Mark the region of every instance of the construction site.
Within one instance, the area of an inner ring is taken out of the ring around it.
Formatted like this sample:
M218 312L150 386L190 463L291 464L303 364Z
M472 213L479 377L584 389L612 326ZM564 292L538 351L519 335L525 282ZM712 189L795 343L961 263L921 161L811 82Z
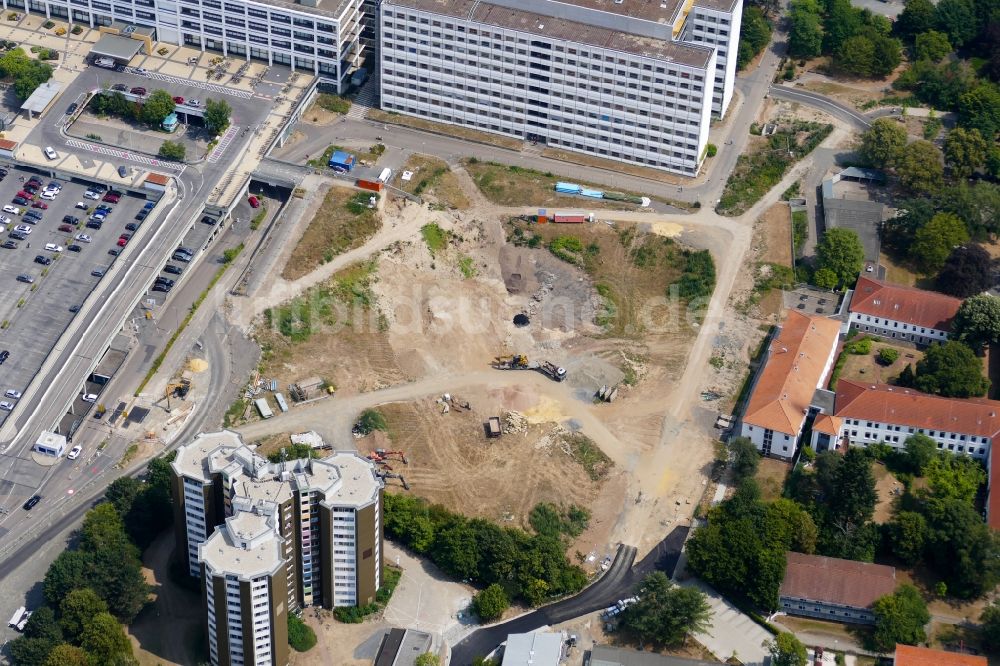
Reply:
M669 455L660 445L664 430L677 427L663 420L669 396L676 389L699 324L684 302L670 296L670 285L682 275L688 253L699 249L722 250L724 235L637 212L602 211L565 224L541 221L524 209L489 205L460 167L453 171L473 206L463 211L435 210L435 206L386 197L379 201L380 229L363 245L292 281L277 277L251 298L254 310L241 313L264 351L259 373L273 388L254 377L231 425L251 439L263 442L312 429L337 448L355 448L361 452L397 451L381 462L389 491L411 493L466 514L527 526L528 511L539 502L587 506L594 518L571 549L604 557L619 541L652 546L670 526L690 515L687 498L703 493L699 473L711 463L712 451L708 436L682 455L650 465L648 458ZM375 407L384 415L388 428L360 436L350 434L360 412ZM286 241L294 247L309 225L305 218ZM268 402L270 417L249 405L262 398ZM300 399L292 394L304 385L312 386ZM275 399L279 393L290 407L286 413Z

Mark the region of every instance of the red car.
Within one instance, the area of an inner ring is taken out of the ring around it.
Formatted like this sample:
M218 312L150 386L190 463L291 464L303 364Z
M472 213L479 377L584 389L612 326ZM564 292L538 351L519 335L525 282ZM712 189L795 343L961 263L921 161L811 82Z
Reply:
M31 199L33 195L29 193L24 190L19 190L16 196L23 197L21 198Z
M260 207L261 204L259 200L256 196L251 195L248 199L248 202L251 207L255 209Z
M134 87L130 89L130 93L137 96L145 96L147 92L145 88L141 87Z
M67 232L67 233L75 231L77 227L67 224L63 224L58 227L59 232Z
M130 238L130 234L122 234L117 241L117 245L120 247L125 247Z
M44 202L40 201L36 201L30 206L33 208L44 210L48 210L48 204Z
M184 98L179 96L175 96L174 98L173 96L173 100L176 104L180 105L184 104L185 100Z
M109 192L102 197L102 201L115 204L120 201L120 194L112 192Z
M27 181L25 185L36 187L40 187L42 183L41 180L36 177L33 177Z

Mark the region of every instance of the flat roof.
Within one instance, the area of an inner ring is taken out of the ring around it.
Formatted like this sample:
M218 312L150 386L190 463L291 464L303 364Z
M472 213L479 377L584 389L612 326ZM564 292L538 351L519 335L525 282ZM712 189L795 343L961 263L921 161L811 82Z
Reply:
M104 32L97 42L93 44L90 51L91 55L105 56L126 62L130 61L141 49L143 45L142 41L128 37Z
M282 540L266 516L251 512L241 512L229 518L203 543L199 545L199 559L212 571L225 573L247 578L274 573L285 561L281 546Z
M147 182L159 185L166 186L170 181L170 177L163 174L151 172L146 175L145 182Z
M339 3L332 0L327 0L333 8L327 9L319 6L324 0L316 0L316 6L311 6L290 0L252 0L253 3L264 5L269 5L288 10L309 14L313 14L336 20L342 16L346 7L350 2L350 0L339 0Z
M523 10L472 0L388 0L388 4L470 20L495 27L521 31L545 38L562 40L631 53L636 55L675 62L694 67L705 68L715 50L706 46L657 39Z
M207 433L199 433L192 442L178 448L175 460L171 464L176 473L180 476L195 478L205 483L211 480L207 465L209 454L221 448L231 451L243 445L238 433L230 430L224 430L219 432Z
M548 632L539 632L523 634L510 634L507 639L502 666L558 666L562 655L562 634Z
M62 89L62 84L57 81L51 80L38 86L24 102L21 107L21 111L28 111L32 113L39 114L43 112L52 102Z

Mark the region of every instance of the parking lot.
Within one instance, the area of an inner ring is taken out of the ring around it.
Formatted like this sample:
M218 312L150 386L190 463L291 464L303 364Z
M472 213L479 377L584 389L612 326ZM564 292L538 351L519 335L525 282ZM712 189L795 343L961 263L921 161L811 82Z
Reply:
M822 315L829 316L837 314L840 304L840 295L831 292L804 287L789 291L783 292L785 309L795 310L806 315Z
M0 389L23 391L79 308L118 256L120 234L135 232L126 230L126 224L147 225L134 219L146 204L144 199L123 194L118 204L86 198L87 184L76 182L61 182L61 191L51 200L43 200L40 195L53 179L37 176L42 184L28 206L15 205L20 213L2 212L13 221L4 225L3 241L13 241L16 247L0 247L0 280L5 296L0 302L0 350L9 350L9 356L0 369ZM0 206L8 205L34 174L27 170L11 169L0 185ZM89 216L101 205L111 208L100 228L86 228ZM20 225L30 231L22 241L11 238L11 232ZM156 224L163 216L159 210L148 217L148 225ZM41 214L41 218L32 223L26 220L30 210ZM69 224L63 219L67 216L79 218L77 224ZM0 423L9 412L0 411ZM31 208L32 204L44 205L48 208ZM86 209L77 206L78 202L84 203Z

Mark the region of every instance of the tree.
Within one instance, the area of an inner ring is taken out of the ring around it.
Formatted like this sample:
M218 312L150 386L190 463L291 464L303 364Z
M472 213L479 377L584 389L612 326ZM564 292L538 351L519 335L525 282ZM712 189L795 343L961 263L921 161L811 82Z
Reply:
M951 187L943 189L934 200L941 211L953 213L964 221L970 233L976 235L994 235L1000 232L1000 186L982 180L972 184L962 181Z
M51 605L58 605L73 590L85 584L86 579L92 567L92 559L90 553L78 550L63 551L49 567L46 572L43 583L43 590L46 601Z
M85 550L96 551L103 548L121 545L125 539L124 525L119 514L112 503L102 503L86 513L81 532L81 548Z
M807 666L808 660L808 654L805 645L792 634L787 632L780 632L768 646L771 657L771 666Z
M90 588L79 588L69 593L62 601L60 608L61 617L60 623L65 636L72 641L77 641L82 633L85 626L89 619L101 613L106 613L108 609L106 602L102 599Z
M898 67L902 60L902 44L896 39L886 36L879 36L873 39L874 55L870 76L884 78L890 74Z
M655 571L643 579L637 589L639 600L622 611L620 618L621 627L644 641L652 641L667 646L678 646L684 643L688 634L705 630L709 625L711 612L704 594L698 589L674 585L663 572Z
M99 613L89 620L84 627L81 637L81 647L99 664L117 664L122 662L131 663L133 659L133 648L121 625L115 617L108 613Z
M31 58L20 48L15 48L8 51L0 57L0 78L12 79L14 84L14 91L19 100L26 100L37 87L51 78L53 70L50 65Z
M981 624L980 631L981 639L985 648L994 653L1000 650L1000 600L994 599L991 604L984 609L980 619Z
M736 437L727 442L732 465L734 480L738 483L746 478L752 478L756 472L760 462L761 456L752 442L747 437Z
M961 298L966 298L986 291L992 284L992 260L988 252L979 245L973 244L965 244L954 249L945 262L944 266L936 278L936 286L938 290L944 293Z
M887 347L879 350L877 355L879 363L886 366L890 366L898 360L899 356L899 352L895 348Z
M978 23L976 19L975 10L970 0L941 0L936 8L937 28L948 35L950 43L957 48L961 48L975 37Z
M176 105L171 95L166 90L158 89L149 94L143 103L140 117L142 121L151 126L159 126L167 116L174 112Z
M929 0L907 0L904 9L899 16L894 27L895 31L906 39L913 39L917 35L928 31L936 26L936 6Z
M945 140L945 159L953 175L957 178L967 178L985 165L988 147L987 143L978 129L972 128L967 130L960 127L949 132Z
M892 552L906 564L911 565L916 564L922 556L928 533L927 523L922 514L910 511L901 511L895 515L888 525L888 531L889 541Z
M791 4L790 12L791 20L789 39L789 53L792 57L807 59L821 55L824 35L819 5L813 0L794 0Z
M994 141L997 133L1000 129L1000 90L995 83L979 82L958 98L958 109L960 116L960 123L966 127L978 129L988 143Z
M818 265L820 269L827 268L837 275L838 286L854 283L862 267L864 258L864 250L857 233L850 229L838 228L831 228L826 230L816 247Z
M81 648L68 644L64 643L54 647L49 654L43 666L90 666L90 661L86 652Z
M489 586L481 592L475 595L472 600L472 609L482 621L487 622L498 619L502 616L503 612L509 607L509 601L506 594L501 586L495 583Z
M863 157L877 167L882 168L893 165L907 145L907 135L905 127L892 118L878 118L872 122L871 126L862 134L860 151Z
M926 502L924 512L929 528L925 551L927 562L936 574L944 580L950 593L960 598L975 598L994 587L998 579L998 559L1000 552L996 536L984 522L974 506L965 500L954 498L939 499L932 497Z
M43 639L48 641L54 645L63 642L63 634L60 626L56 619L54 610L49 606L45 605L36 609L32 614L25 626L23 634L29 638Z
M227 129L230 123L232 109L228 103L223 99L218 100L208 99L206 103L204 118L206 129L213 134L219 134Z
M970 239L965 223L958 217L950 213L938 213L931 218L926 225L916 231L911 248L911 252L914 262L919 269L926 274L934 274L942 269L947 259L954 250Z
M915 388L923 392L949 397L967 398L985 396L991 382L983 376L982 363L971 349L963 343L955 341L949 341L943 344L930 346L916 366Z
M897 643L915 645L926 640L924 625L930 621L930 616L925 603L917 589L911 585L905 584L898 587L894 593L882 597L875 601L873 608L875 619L875 627L873 641L877 650L884 653L891 652Z
M1000 342L1000 298L987 293L983 293L972 296L965 300L959 308L953 320L952 327L952 337L965 343L975 349L979 349L989 344Z
M933 30L928 30L917 35L915 41L914 50L917 60L929 60L934 62L938 62L942 60L951 53L953 49L948 39L946 34Z
M921 433L916 433L906 438L904 446L908 464L913 473L919 475L923 475L928 466L937 456L938 450L936 442L931 438Z
M136 498L143 490L143 483L137 479L127 476L122 476L110 483L105 493L105 498L115 509L120 517L128 514Z
M748 6L743 9L737 64L738 69L742 70L765 48L770 41L772 33L772 28L761 8Z
M841 70L852 75L866 78L872 76L875 57L875 45L869 37L862 35L856 35L844 39L836 53L835 64Z
M186 154L186 146L179 141L164 140L161 145L158 152L158 156L164 159L176 161L184 161Z
M388 425L384 415L376 409L366 409L360 416L357 424L357 428L360 433L364 435L369 434L375 430L387 431Z
M298 652L305 652L313 648L317 642L317 638L314 630L310 627L301 619L294 615L290 614L287 616L288 636L288 642L291 647Z
M902 185L914 192L921 193L932 192L940 183L943 178L942 152L932 143L928 141L918 140L908 145L901 153L896 165L896 171Z
M825 289L833 290L837 288L839 281L837 274L832 270L828 268L819 268L814 272L812 282L819 287Z
M981 486L985 484L987 478L985 470L980 462L970 456L952 455L937 455L930 461L925 470L925 474L934 497L940 499L956 499L971 505L975 498Z
M833 483L824 488L828 504L828 515L832 523L845 532L868 521L872 518L878 497L875 487L875 481L871 466L871 460L862 449L850 448L843 457L842 461L837 467L833 475Z
M41 638L32 638L25 636L20 636L8 644L8 652L15 666L44 666L55 646L51 641Z
M414 662L414 666L440 666L440 660L439 656L430 652L428 652L417 656Z

